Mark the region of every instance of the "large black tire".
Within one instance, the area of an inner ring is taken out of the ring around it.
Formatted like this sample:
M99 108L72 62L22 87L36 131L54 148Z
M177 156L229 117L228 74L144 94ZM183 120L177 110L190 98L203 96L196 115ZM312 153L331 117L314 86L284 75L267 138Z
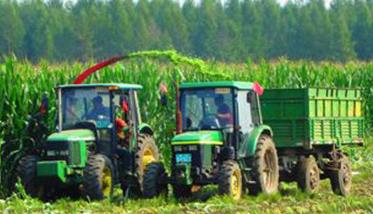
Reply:
M338 195L347 196L350 192L352 184L352 170L351 163L348 157L347 156L343 156L340 160L340 169L335 171L331 171L330 174L330 179L333 192Z
M191 197L192 195L192 186L189 185L185 185L173 184L173 193L176 199L186 199Z
M111 197L113 192L113 166L110 160L104 155L100 154L90 155L88 160L87 165L84 170L83 179L83 193L88 199L93 200L100 200Z
M230 160L223 162L218 175L218 186L219 194L223 195L227 195L231 197L236 200L240 199L242 195L242 176L241 171L237 162Z
M274 193L278 191L279 179L279 173L278 158L276 149L273 141L271 137L262 133L258 140L254 158L253 163L253 174L254 184L250 185L249 190L250 194L256 195L260 193L269 194Z
M40 199L44 199L44 189L43 185L37 180L36 168L38 160L39 162L39 157L35 155L30 155L23 157L19 162L17 169L17 173L19 178L27 194L28 194L32 197L35 197Z
M147 134L139 134L137 142L137 151L135 155L135 159L136 173L138 185L134 185L138 188L137 192L142 192L143 190L143 179L146 167L150 163L159 161L159 151L152 136L151 136ZM149 158L148 152L151 152L153 156L151 160Z
M319 187L320 183L320 171L316 161L314 157L312 156L308 156L310 157L305 158L299 162L298 170L297 175L297 183L299 188L303 191L309 193L313 193L317 191Z
M146 198L152 198L158 196L162 193L166 193L167 191L167 185L166 181L167 177L163 164L156 162L152 163L151 163L146 167L143 179L143 196Z

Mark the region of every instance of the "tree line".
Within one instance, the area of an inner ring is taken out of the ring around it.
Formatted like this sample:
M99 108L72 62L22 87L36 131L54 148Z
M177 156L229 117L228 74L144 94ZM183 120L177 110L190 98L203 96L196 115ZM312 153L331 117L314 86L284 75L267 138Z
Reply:
M60 0L32 0L28 1L0 0L0 52L2 56L13 55L35 62L45 59L53 62L98 59L139 50L160 49L175 49L184 54L225 61L238 61L266 59L275 59L281 57L295 60L299 59L345 61L352 59L368 60L373 58L373 0L334 0L327 8L322 0L292 1L282 6L275 0L205 0L199 1L187 0L182 3L172 0L78 0L74 3Z

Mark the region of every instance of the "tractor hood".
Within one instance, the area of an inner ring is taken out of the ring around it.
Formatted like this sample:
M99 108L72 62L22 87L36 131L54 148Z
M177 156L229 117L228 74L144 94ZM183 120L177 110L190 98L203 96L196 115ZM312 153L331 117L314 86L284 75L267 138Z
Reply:
M67 130L51 134L47 139L47 141L93 141L95 140L95 136L93 132L91 130L85 129L75 129L73 130Z
M187 132L180 134L176 136L172 139L172 145L182 145L199 144L220 145L224 144L223 143L223 137L221 132L219 131L190 131L192 132Z

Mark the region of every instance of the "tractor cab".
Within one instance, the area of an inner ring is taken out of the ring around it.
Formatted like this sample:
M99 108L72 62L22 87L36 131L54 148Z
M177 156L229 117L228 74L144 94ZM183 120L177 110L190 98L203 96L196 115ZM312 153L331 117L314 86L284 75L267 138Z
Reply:
M240 82L213 82L209 83L183 83L180 87L180 108L182 119L182 134L176 137L174 141L179 141L185 134L188 136L195 134L203 133L201 139L207 140L213 138L212 136L220 136L224 138L219 140L226 147L230 147L239 148L239 143L245 139L256 126L261 124L261 118L259 108L259 102L258 97L253 88L253 84ZM209 132L210 138L205 134Z
M58 132L47 139L52 142L55 137L63 135L67 132L72 136L76 133L86 133L85 137L94 138L94 143L90 149L110 156L113 154L117 144L122 142L128 149L132 149L135 145L132 139L136 139L136 134L138 126L142 121L138 112L137 95L137 90L143 88L139 85L123 84L89 84L87 85L64 85L57 88L58 102L57 128ZM125 137L123 131L126 135Z

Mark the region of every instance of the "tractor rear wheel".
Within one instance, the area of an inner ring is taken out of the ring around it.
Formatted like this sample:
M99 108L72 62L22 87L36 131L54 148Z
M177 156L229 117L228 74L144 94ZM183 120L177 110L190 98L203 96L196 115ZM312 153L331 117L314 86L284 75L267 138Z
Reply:
M165 180L167 177L163 164L156 162L152 163L151 163L146 167L143 179L143 196L146 198L152 198L158 196L162 193L168 192L167 191L167 184Z
M104 155L100 154L96 154L90 156L88 160L87 165L84 170L83 177L83 192L86 197L92 200L100 200L111 197L113 192L113 167L111 162L109 158Z
M137 185L138 187L136 191L141 193L143 190L143 179L144 175L147 165L153 162L158 162L159 160L159 152L154 140L153 137L147 134L139 134L137 142L137 151L135 155L135 161L137 180Z
M279 179L279 173L278 158L277 153L272 137L268 136L269 135L262 134L259 138L256 149L254 158L253 167L253 177L255 183L249 186L250 188L249 190L250 194L256 195L260 193L270 194L274 193L278 191Z
M234 161L229 160L224 162L223 163L219 172L218 179L218 186L219 194L223 195L227 195L231 196L234 200L238 200L241 198L242 192L242 176L241 171L238 164Z
M30 155L23 157L19 162L19 164L17 168L17 173L24 188L27 194L28 194L33 197L36 197L40 199L44 199L44 187L37 179L36 169L38 160L39 160L39 157L35 155Z
M305 192L312 193L316 192L319 187L320 181L320 171L315 159L312 155L300 161L298 171L297 182L300 189Z
M340 160L340 169L335 171L331 171L330 173L330 177L332 189L334 193L339 195L346 196L350 193L351 188L352 184L352 172L351 163L348 157L344 155L343 155L341 159Z
M190 198L192 195L192 187L191 185L187 185L173 184L173 193L176 199L183 199Z

